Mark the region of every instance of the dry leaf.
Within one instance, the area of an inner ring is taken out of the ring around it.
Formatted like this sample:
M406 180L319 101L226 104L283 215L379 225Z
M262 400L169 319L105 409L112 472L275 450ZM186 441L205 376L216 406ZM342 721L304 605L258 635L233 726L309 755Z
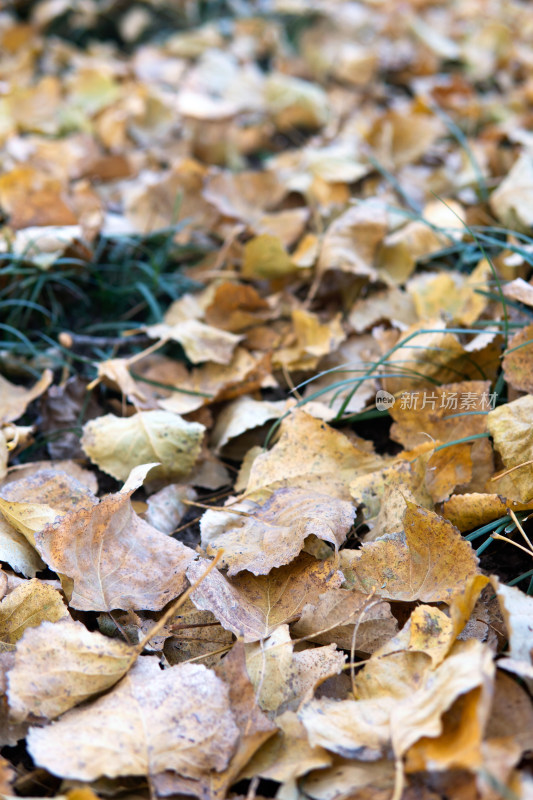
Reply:
M144 329L151 338L164 340L174 340L181 344L189 361L194 364L209 361L226 365L231 362L235 348L243 337L205 324L195 319L189 319L180 321L172 325L165 322L150 326Z
M0 376L0 422L3 423L14 421L23 415L28 405L35 399L44 393L53 380L53 374L51 370L47 369L43 373L38 382L30 389L15 385L6 380L3 376Z
M390 600L436 602L440 601L449 602L451 595L465 585L466 581L478 572L477 558L469 542L463 539L456 528L437 514L408 502L404 520L405 532L386 536L365 545L358 551L343 550L341 556L341 567L353 587L366 593L374 590L377 596Z
M266 711L273 712L277 715L288 710L297 710L300 705L312 697L315 687L326 679L341 672L346 656L332 645L294 652L288 625L280 625L269 638L257 643L246 645L246 661L248 673L257 693L259 705Z
M171 769L187 777L196 778L211 769L223 770L232 756L239 734L229 704L228 691L223 682L203 666L190 664L180 665L161 671L156 659L146 657L139 660L129 673L110 693L83 709L71 710L58 721L45 728L31 727L28 737L28 747L36 764L59 776L88 781L104 776L153 775Z
M284 783L292 781L314 769L322 769L329 766L332 762L332 757L322 747L312 747L309 743L305 729L294 712L287 711L276 717L276 724L279 729L276 735L263 745L247 765L241 776L251 778L257 775L263 778Z
M489 431L494 441L494 445L500 454L506 469L518 468L509 473L505 485L500 481L498 487L511 499L525 502L533 498L533 464L529 463L533 458L533 429L531 423L533 419L533 395L527 395L506 404L499 406L488 414L487 423Z
M203 425L184 421L179 415L171 412L158 410L138 413L129 418L119 418L111 414L99 417L85 425L81 442L86 453L100 468L118 480L125 480L134 466L157 461L162 465L152 472L151 478L175 479L184 477L190 473L200 453L203 434L205 429Z
M119 494L106 496L96 507L73 512L37 534L37 548L48 566L73 581L71 606L84 610L110 611L114 609L159 609L183 591L186 585L185 570L194 557L194 552L179 542L158 531L134 513L128 494Z
M508 349L512 352L505 352L503 360L503 369L506 382L515 389L529 393L533 392L533 381L531 378L531 372L533 364L533 325L528 325L523 328L510 339L508 345Z
M82 623L73 621L68 617L55 622L43 622L37 627L27 628L16 649L14 665L8 673L8 695L10 714L16 722L22 722L29 717L53 719L92 696L109 688L120 680L136 658L134 649L121 642L107 638L96 632L89 632Z
M321 593L327 590L331 591L339 586L342 580L341 574L335 570L330 562L320 562L303 552L297 559L286 566L272 569L267 576L256 576L246 572L228 580L218 570L213 570L192 593L191 598L197 608L210 610L225 628L231 631L245 642L251 642L266 638L281 624L290 622L297 618L306 604L316 602ZM205 570L206 561L193 562L186 573L191 582L198 580Z
M373 602L369 596L353 590L331 587L314 601L310 600L304 606L299 620L293 625L292 630L297 637L306 637L316 644L336 643L342 649L351 650L353 645L356 652L371 653L393 637L397 630L397 623L391 612L389 604L385 602Z
M288 488L276 490L263 505L247 500L231 505L228 510L208 510L203 516L201 522L201 540L210 555L216 554L219 549L223 550L221 565L228 567L228 576L245 570L256 575L267 575L273 567L279 567L292 561L302 550L305 538L312 535L333 544L336 550L343 543L355 517L355 511L351 503L321 494L313 494L303 489Z
M44 621L55 622L67 616L68 612L60 592L36 579L32 579L17 587L0 601L0 650L7 650L12 649L16 642L20 639L27 628L37 626Z
M358 472L364 473L381 465L382 461L381 457L364 451L353 445L348 438L323 422L298 409L292 412L281 424L279 439L271 450L261 454L254 460L246 488L247 495L278 481L286 481L291 485L298 485L299 480L311 475L319 476L324 485L329 479L350 481Z

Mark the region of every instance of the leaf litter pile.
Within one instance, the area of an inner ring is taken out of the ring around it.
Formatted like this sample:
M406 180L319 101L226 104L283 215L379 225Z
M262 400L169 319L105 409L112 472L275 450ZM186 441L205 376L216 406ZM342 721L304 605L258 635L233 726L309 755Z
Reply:
M0 787L1 795L76 799L275 797L285 800L419 800L533 798L533 550L528 519L533 508L533 265L532 20L528 3L506 0L348 2L288 0L228 4L45 0L9 4L0 15L0 286L2 374L0 384Z

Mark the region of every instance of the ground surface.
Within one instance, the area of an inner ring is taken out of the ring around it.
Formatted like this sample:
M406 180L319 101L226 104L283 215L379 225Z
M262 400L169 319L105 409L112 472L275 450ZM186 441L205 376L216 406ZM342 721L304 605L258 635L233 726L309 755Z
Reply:
M221 3L19 0L0 12L0 562L0 790L6 795L101 798L278 796L281 800L456 799L531 798L533 569L528 517L533 506L533 239L533 197L531 13L528 3L481 0L462 2L350 2L283 0Z

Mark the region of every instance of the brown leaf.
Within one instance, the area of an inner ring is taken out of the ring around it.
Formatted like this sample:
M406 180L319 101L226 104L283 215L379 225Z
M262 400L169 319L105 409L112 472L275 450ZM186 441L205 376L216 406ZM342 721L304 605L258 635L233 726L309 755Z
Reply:
M109 611L115 609L160 609L186 587L185 570L194 557L194 552L179 542L158 531L134 513L128 494L107 495L97 506L71 513L56 523L48 526L36 536L38 550L49 567L74 581L71 602L72 607L84 610Z
M277 489L264 504L259 505L252 501L245 500L221 511L209 510L203 515L201 522L202 543L210 555L214 555L219 549L223 550L221 564L228 567L228 575L234 575L244 570L251 572L255 575L267 575L272 568L287 564L299 554L307 537L313 535L334 545L336 551L343 542L355 518L355 511L351 503L324 495L313 494L301 488Z
M523 328L509 340L507 350L504 354L503 363L504 374L506 382L516 389L524 392L533 393L533 381L531 377L533 362L533 325L528 325Z
M533 464L527 462L533 461L533 395L527 395L506 404L499 406L488 414L487 421L489 431L494 441L494 445L500 454L506 468L519 467L506 475L505 484L499 480L497 486L501 487L502 492L511 499L526 502L533 497Z
M25 721L29 716L52 719L91 697L107 689L120 680L134 661L136 651L124 643L107 638L96 632L89 632L82 624L67 617L58 621L43 622L37 627L27 628L16 649L14 665L8 673L8 696L11 717L17 722Z
M269 574L256 576L245 572L229 580L216 570L212 570L192 594L191 598L197 608L210 610L225 628L231 631L245 642L251 642L267 638L279 625L296 619L306 604L317 602L320 594L329 588L326 598L340 584L342 577L332 566L331 562L320 562L303 552L299 557L288 565L272 569ZM192 584L205 572L206 561L192 563L186 573Z
M338 647L348 651L354 646L356 652L371 653L392 637L397 632L397 623L391 612L389 604L385 602L376 603L371 601L368 596L356 591L331 587L317 598L314 602L309 600L304 607L300 618L293 626L292 631L298 637L309 637L314 643L323 644L336 643Z
M229 706L228 690L222 681L211 671L200 665L186 664L161 671L156 659L144 657L140 659L124 679L108 694L84 708L69 711L59 721L45 728L31 727L28 737L28 747L36 764L59 776L88 781L104 776L154 775L169 769L191 778L197 778L210 769L223 770L234 752L239 733Z
M452 594L465 585L467 579L478 572L476 556L469 542L463 539L456 528L437 514L410 503L404 517L405 532L384 537L365 545L358 551L343 550L341 558L341 569L350 569L350 581L354 588L366 593L375 590L376 596L392 600L435 602L441 601L448 602Z

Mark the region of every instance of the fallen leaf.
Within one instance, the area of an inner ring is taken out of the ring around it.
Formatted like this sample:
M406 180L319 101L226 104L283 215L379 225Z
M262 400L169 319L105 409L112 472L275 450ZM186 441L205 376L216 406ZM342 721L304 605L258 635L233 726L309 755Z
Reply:
M298 485L298 481L310 475L320 476L321 481L325 483L329 478L350 481L358 472L364 473L382 464L382 457L364 451L353 445L349 439L340 432L297 408L281 424L279 439L271 450L261 454L254 460L246 488L247 496L257 490L280 481L288 481L292 485Z
M478 572L477 558L469 542L463 539L456 528L437 514L409 502L404 519L404 532L386 536L364 545L359 551L343 550L341 556L341 569L350 571L349 580L354 589L367 593L375 590L376 596L391 600L434 602L449 602L451 595L465 584L467 580Z
M264 233L248 241L244 248L243 264L241 273L244 278L253 279L278 279L294 273L298 269L293 262L279 238L268 233Z
M504 352L503 365L504 374L506 382L515 389L529 393L533 392L533 382L531 379L531 370L533 363L533 325L528 325L523 328L510 339L508 345L508 351Z
M272 780L282 783L293 781L315 769L322 769L331 765L333 757L322 747L312 747L309 743L305 729L294 712L288 711L275 717L279 731L264 744L247 765L241 774L242 778L252 778L256 775L268 780Z
M248 396L243 396L233 401L224 408L219 415L215 426L211 434L211 440L215 448L215 452L219 453L227 443L236 438L245 432L261 426L269 420L279 418L283 413L286 407L286 403L282 401L272 402L256 400Z
M499 484L505 494L512 499L526 502L533 497L533 464L529 463L533 458L533 430L530 423L533 418L533 395L526 395L513 401L500 406L489 412L487 419L488 428L494 442L495 447L501 455L504 465L508 469L518 467L509 473L506 479L506 484ZM507 486L511 489L509 493Z
M11 568L25 576L31 578L35 577L36 573L45 567L44 563L37 552L25 536L6 520L0 516L0 560L10 565Z
M293 634L298 637L305 637L316 644L325 644L336 643L338 647L349 651L353 647L356 652L372 653L393 636L397 630L397 622L391 612L390 605L385 602L374 603L369 596L353 590L330 587L313 602L310 598L303 608L299 619L292 627Z
M228 576L246 570L256 575L266 575L273 567L279 567L292 561L302 549L306 538L311 535L332 543L336 551L345 539L355 517L355 510L350 503L326 495L312 494L302 488L277 489L262 506L247 499L231 506L226 510L209 510L203 515L200 525L202 542L211 556L223 549L220 565L228 567Z
M189 361L194 364L209 361L226 365L231 362L235 348L243 337L208 325L194 319L189 319L170 325L164 322L145 328L146 333L152 338L156 339L177 341L181 344Z
M186 501L194 501L198 496L192 487L175 484L170 484L147 498L147 509L142 516L145 521L158 530L166 534L171 534L178 526L187 509Z
M51 370L47 369L43 373L41 377L30 390L11 383L1 375L0 378L0 423L4 423L14 421L24 414L25 410L32 401L44 393L53 380L53 374Z
M28 747L36 764L59 776L88 781L104 776L111 778L124 775L152 776L169 768L187 777L196 778L211 769L224 770L233 753L239 733L229 706L228 689L214 673L203 666L191 664L179 665L161 672L156 659L146 657L140 659L121 682L108 694L84 708L69 711L60 720L45 728L31 727L28 737Z
M43 621L55 622L67 616L68 612L60 592L36 579L32 579L19 586L4 597L0 604L0 650L10 650L23 635L24 631L30 627L38 626Z
M185 571L194 556L194 552L179 542L158 531L134 513L128 494L107 495L97 506L72 512L36 535L37 548L49 567L71 579L73 586L70 603L72 607L84 610L109 611L116 609L145 609L158 610L184 590L186 584Z
M185 477L192 469L200 453L202 439L205 428L201 424L187 422L174 412L157 410L157 411L140 412L131 417L119 418L109 413L85 424L82 440L82 447L94 463L118 480L125 480L135 465L157 461L161 465L151 475L152 480L158 478L175 479Z
M272 569L269 574L256 576L246 571L229 580L216 570L212 570L193 592L191 598L197 608L210 610L225 628L231 631L245 642L251 642L266 638L280 625L297 619L305 605L318 600L319 593L339 587L342 577L329 562L320 562L303 552L299 557L288 565ZM191 583L197 580L205 572L206 561L192 563L186 572Z
M92 696L109 688L120 680L135 660L135 650L124 643L107 638L96 632L89 632L82 623L73 621L68 617L57 621L44 621L37 627L27 628L16 649L14 665L8 673L8 698L11 717L17 722L22 722L29 717L53 719Z
M327 678L341 672L346 656L332 645L294 652L288 625L280 625L268 639L255 643L246 645L246 663L250 679L257 693L259 705L266 711L280 714L288 710L297 710L300 705L312 697L315 687Z

